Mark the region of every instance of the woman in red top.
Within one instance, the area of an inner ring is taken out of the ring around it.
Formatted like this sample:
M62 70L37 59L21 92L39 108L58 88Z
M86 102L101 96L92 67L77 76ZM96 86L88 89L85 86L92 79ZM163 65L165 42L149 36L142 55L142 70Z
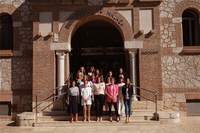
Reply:
M119 116L117 106L117 102L118 90L118 86L114 84L115 80L113 77L111 80L111 85L108 85L106 88L105 94L107 95L107 101L109 108L110 123L111 121L112 123L112 116L111 112L112 104L114 105L115 111L117 118L117 122L119 122Z

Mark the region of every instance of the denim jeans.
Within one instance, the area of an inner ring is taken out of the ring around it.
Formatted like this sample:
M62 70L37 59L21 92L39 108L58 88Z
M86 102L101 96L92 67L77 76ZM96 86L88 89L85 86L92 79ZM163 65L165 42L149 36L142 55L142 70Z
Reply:
M130 97L129 100L128 100L124 98L125 109L126 117L128 116L128 112L127 112L129 108L129 118L131 114L131 109L132 101L132 97Z

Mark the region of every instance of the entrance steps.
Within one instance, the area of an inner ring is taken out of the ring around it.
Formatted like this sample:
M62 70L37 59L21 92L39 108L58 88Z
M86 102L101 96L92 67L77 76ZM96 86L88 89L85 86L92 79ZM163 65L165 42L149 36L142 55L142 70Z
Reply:
M132 125L145 124L145 125L150 124L150 125L155 124L160 124L160 122L158 121L154 121L144 120L146 121L138 120L131 120L131 122L127 123L125 121L121 121L117 122L114 120L111 122L104 120L101 122L97 122L93 120L92 122L92 120L89 122L85 122L81 121L70 123L70 121L46 121L42 122L44 121L36 122L34 123L34 127L63 127L80 126L117 126L130 125L130 126Z
M126 117L125 115L120 116L120 121L118 122L116 122L116 116L114 112L115 111L112 111L113 117L113 122L110 122L109 119L108 112L103 111L103 121L101 122L96 122L96 120L95 111L91 111L91 118L90 116L91 122L83 122L83 117L82 115L78 116L78 120L80 121L71 123L70 122L71 117L67 111L42 111L44 112L40 112L38 117L37 119L38 121L34 123L34 126L39 127L58 126L62 127L63 126L68 126L72 124L77 125L110 125L110 123L115 124L121 125L125 123ZM140 124L144 123L145 124L158 124L159 122L160 121L156 121L155 112L154 110L133 110L132 113L131 118L131 122L127 124L136 124L136 123Z

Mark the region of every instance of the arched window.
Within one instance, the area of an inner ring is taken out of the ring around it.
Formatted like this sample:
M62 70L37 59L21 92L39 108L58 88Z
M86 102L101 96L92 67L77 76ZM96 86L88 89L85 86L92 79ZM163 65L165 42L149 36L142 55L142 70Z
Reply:
M194 11L190 10L185 10L182 15L182 23L183 39L183 45L186 46L198 46L199 44L199 29L198 16Z
M1 15L0 18L0 50L12 50L13 48L13 23L12 16L7 14L3 14L5 15Z

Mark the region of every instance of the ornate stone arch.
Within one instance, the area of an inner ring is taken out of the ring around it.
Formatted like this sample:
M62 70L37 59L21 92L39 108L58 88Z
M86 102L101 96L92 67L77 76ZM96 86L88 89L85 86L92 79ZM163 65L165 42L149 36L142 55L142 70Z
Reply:
M124 41L131 41L131 39L133 36L133 32L132 28L128 22L121 14L116 11L112 9L106 8L101 8L101 10L99 10L97 8L92 10L96 10L98 12L89 13L79 17L77 19L73 20L73 17L80 11L76 12L69 17L62 27L59 34L59 41L62 42L67 42L71 44L71 39L76 30L81 26L86 23L90 21L97 20L101 20L110 23L116 27L119 31L121 34ZM72 23L67 29L66 27L70 22L71 20L72 22ZM120 20L123 20L123 23L120 24ZM85 9L85 11L89 10L91 9ZM109 16L108 12L111 13ZM119 18L121 19L119 20L116 19ZM112 15L114 16L111 16Z
M173 15L173 17L182 17L182 13L185 11L183 10L190 9L194 11L198 14L199 17L200 15L200 1L196 0L185 0L181 2L175 7L175 9Z
M19 10L16 10L18 9L14 7L14 6L6 4L2 4L1 6L0 4L0 14L5 13L6 13L12 16L13 20L13 22L21 22L22 20L21 21L21 16Z

